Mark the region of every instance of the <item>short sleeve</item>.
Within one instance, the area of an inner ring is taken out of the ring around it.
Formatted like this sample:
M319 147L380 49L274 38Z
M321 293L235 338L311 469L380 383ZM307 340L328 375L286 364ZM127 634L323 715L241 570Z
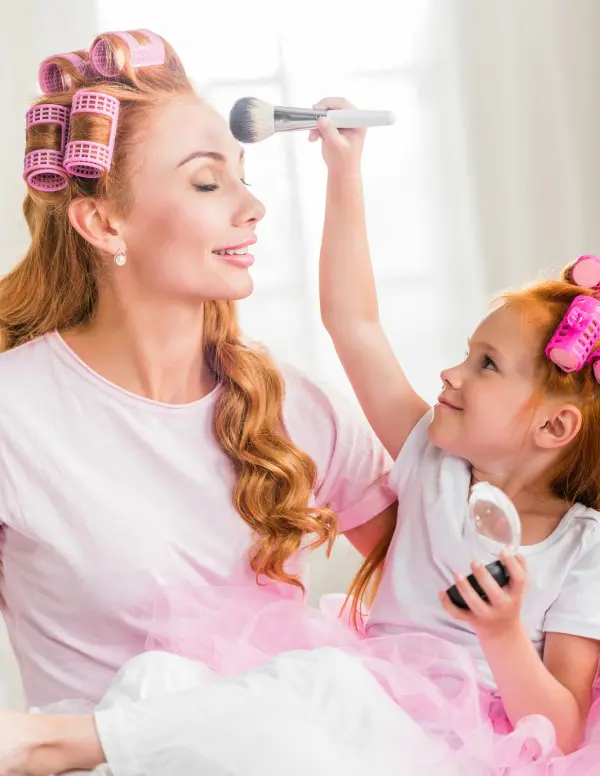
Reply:
M428 452L433 450L433 445L429 442L428 430L433 414L432 409L420 419L411 432L400 452L393 466L389 479L390 486L396 494L400 494L413 473L424 464Z
M600 640L600 516L590 519L590 528L584 535L580 552L572 567L567 574L559 595L547 611L543 628L545 632L556 632Z
M284 416L287 431L295 443L313 458L317 465L318 477L314 495L316 506L328 506L337 513L341 532L346 532L367 522L395 502L396 497L386 484L392 461L371 429L360 409L333 389L321 387L291 367L285 366L282 370L286 385Z

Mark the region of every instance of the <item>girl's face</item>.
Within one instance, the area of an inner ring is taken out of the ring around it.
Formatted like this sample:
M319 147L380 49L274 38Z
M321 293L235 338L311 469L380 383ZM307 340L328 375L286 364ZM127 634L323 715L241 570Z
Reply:
M447 452L465 459L474 466L485 471L512 471L517 458L532 452L538 442L537 434L552 403L537 397L536 368L539 362L540 347L535 330L527 329L520 314L506 306L502 306L485 318L473 334L465 360L460 364L442 372L443 390L436 405L429 431L432 442Z

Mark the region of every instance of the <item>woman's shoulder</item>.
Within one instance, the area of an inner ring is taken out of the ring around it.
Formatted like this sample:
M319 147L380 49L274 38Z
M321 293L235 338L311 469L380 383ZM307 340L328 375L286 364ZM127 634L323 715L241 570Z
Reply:
M5 414L11 403L16 402L21 405L27 402L28 397L33 399L34 395L47 393L46 378L52 371L50 335L45 335L0 353L0 414Z
M284 381L286 397L295 398L299 395L314 400L323 400L330 401L332 395L338 392L316 376L310 375L305 371L292 363L271 354L273 360Z
M367 423L358 404L349 390L348 395L342 392L339 388L316 376L310 374L289 362L278 358L273 358L282 378L284 385L284 416L288 419L312 426L317 426L323 430L324 424L334 427L340 423L356 422L361 424Z
M302 447L315 456L317 449L322 456L335 448L345 449L350 453L355 448L362 451L366 456L368 450L378 450L381 446L369 425L358 403L349 390L348 395L342 392L339 388L311 375L294 365L277 357L272 358L284 382L283 420L290 436Z
M50 349L51 334L41 336L4 351L0 352L0 385L5 380L19 377L26 378L29 373L34 373L39 367L42 362L47 362Z

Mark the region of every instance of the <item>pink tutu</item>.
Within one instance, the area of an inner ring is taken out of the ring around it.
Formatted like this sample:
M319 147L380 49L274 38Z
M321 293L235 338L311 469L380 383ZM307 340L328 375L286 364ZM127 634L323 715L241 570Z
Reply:
M431 736L447 745L449 754L477 774L496 774L500 776L598 776L600 772L600 687L596 687L584 745L576 752L564 757L556 747L554 729L547 719L536 715L523 719L513 730L499 700L478 685L475 669L469 653L461 647L426 634L405 634L371 638L352 629L347 622L338 618L343 596L327 596L319 610L306 605L291 591L270 585L262 587L191 587L167 588L161 600L155 602L146 648L163 650L202 662L220 675L233 676L258 666L282 652L332 646L359 658L389 695Z

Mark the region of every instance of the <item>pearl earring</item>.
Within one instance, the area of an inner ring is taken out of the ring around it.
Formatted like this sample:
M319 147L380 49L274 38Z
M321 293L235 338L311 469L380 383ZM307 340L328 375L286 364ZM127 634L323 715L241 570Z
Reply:
M125 265L127 261L126 253L124 249L119 249L114 256L114 262L117 266L121 267Z

